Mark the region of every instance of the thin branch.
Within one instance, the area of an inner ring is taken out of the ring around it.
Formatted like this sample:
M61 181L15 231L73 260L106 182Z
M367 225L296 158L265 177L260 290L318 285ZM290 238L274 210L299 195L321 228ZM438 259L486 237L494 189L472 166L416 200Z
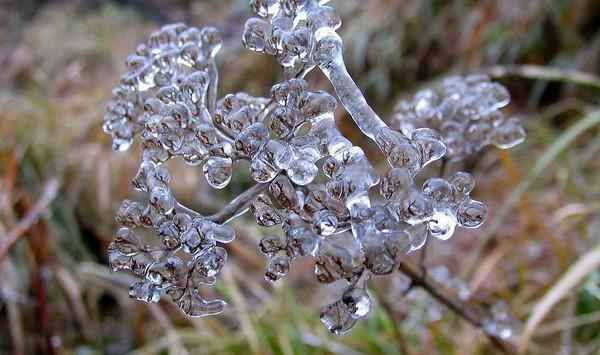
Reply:
M231 219L243 213L247 210L248 206L252 200L267 189L269 185L268 183L261 183L253 186L241 194L232 201L220 211L214 214L207 217L209 219L215 222L220 224L225 223Z
M600 89L600 77L592 73L588 73L574 70L537 65L496 65L481 69L479 72L485 73L494 78L499 78L511 76L516 76L531 79L566 82L572 83L578 85L591 87L596 89Z
M36 202L25 216L6 236L2 238L2 243L0 246L0 260L2 260L8 253L12 246L16 244L20 237L24 235L38 220L41 214L45 211L55 198L57 194L59 186L59 182L57 178L52 178L46 182L43 189L41 197Z
M411 279L411 284L422 287L426 291L432 296L474 326L483 331L493 345L504 353L509 354L515 354L516 350L513 344L510 343L498 336L487 331L483 325L486 316L483 310L461 300L452 292L429 276L423 275L418 268L405 260L400 266L399 270Z

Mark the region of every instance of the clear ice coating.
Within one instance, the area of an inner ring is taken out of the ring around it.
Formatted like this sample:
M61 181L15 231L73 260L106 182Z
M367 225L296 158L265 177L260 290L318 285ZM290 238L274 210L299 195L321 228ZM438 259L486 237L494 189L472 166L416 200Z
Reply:
M178 156L191 165L205 164L203 170L209 184L215 188L222 188L230 181L232 170L232 141L214 124L211 112L215 110L217 77L214 58L222 43L215 28L198 29L180 24L166 25L151 35L147 43L140 44L126 62L128 73L121 78L120 85L115 88L104 119L103 129L113 137L113 149L125 150L130 146L135 135L139 135L142 142L142 161L133 182L135 188L148 194L148 204L125 200L119 210L116 220L121 227L108 248L109 264L113 270L128 268L143 279L130 286L130 297L149 302L158 302L163 293L169 295L182 311L191 316L202 316L220 313L226 304L221 300L207 301L200 296L197 289L200 285L211 285L227 257L225 250L217 244L231 242L235 236L233 229L213 222L179 205L169 187L170 175L163 162ZM160 246L143 245L134 229L140 227L155 229ZM186 262L176 255L180 249L190 256Z
M339 335L350 330L359 319L367 315L372 305L366 286L371 277L394 272L408 253L421 249L429 237L447 241L458 227L473 228L482 224L487 212L484 204L469 197L475 183L470 173L458 172L446 179L431 177L419 188L412 179L428 164L445 156L457 160L489 144L508 149L525 138L518 119L504 119L499 109L508 104L509 96L505 88L483 76L447 79L439 90L421 90L412 101L399 103L391 128L373 111L346 69L342 55L342 40L336 32L342 21L325 0L252 0L250 6L260 17L247 20L241 40L246 48L274 56L283 69L284 80L272 86L267 97L256 97L240 92L217 98L218 75L214 58L222 44L215 28L198 29L181 24L168 25L153 34L126 61L128 71L115 88L104 119L103 130L112 136L114 150L127 150L137 135L141 141L142 159L133 183L135 189L148 193L147 203L124 200L116 218L120 228L107 250L111 269L129 269L142 279L130 287L130 297L147 302L157 302L165 293L189 316L204 316L223 312L225 301L202 299L199 287L213 285L228 256L222 245L235 239L235 231L180 204L170 190L171 176L163 163L178 156L191 166L201 165L208 185L219 190L231 182L234 161L248 160L252 179L268 186L232 214L234 216L248 206L258 225L265 227L281 227L282 235L269 234L261 239L259 247L268 259L264 278L271 282L286 276L295 258L305 256L315 258L315 275L322 284L344 279L347 285L338 300L321 308L320 318L328 330ZM374 169L361 148L351 143L337 128L334 113L339 100L361 131L380 148L390 166L383 175ZM316 67L332 82L337 98L325 91L310 91L304 76ZM144 245L135 230L148 227L156 232L158 246ZM370 198L370 189L378 186L381 199Z
M431 128L439 131L447 148L447 158L454 160L460 160L480 150L489 145L504 149L509 149L523 142L526 135L519 119L515 117L506 118L501 109L510 103L510 96L508 90L497 82L492 82L488 76L481 74L474 74L464 77L457 76L446 78L436 90L425 89L416 93L412 100L402 101L397 103L394 114L390 122L393 128L397 129L407 135L413 134L420 129Z

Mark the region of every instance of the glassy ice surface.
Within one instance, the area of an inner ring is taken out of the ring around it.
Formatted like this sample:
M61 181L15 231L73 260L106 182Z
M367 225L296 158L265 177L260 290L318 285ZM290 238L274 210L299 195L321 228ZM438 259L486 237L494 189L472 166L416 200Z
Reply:
M510 96L507 89L498 83L490 81L489 77L479 74L463 77L447 77L438 88L421 90L415 94L412 100L401 101L397 103L394 114L390 121L392 127L408 135L419 129L432 128L439 131L447 148L447 158L454 160L461 160L489 145L494 145L499 148L509 149L523 142L526 135L519 119L515 117L506 118L501 109L510 103Z

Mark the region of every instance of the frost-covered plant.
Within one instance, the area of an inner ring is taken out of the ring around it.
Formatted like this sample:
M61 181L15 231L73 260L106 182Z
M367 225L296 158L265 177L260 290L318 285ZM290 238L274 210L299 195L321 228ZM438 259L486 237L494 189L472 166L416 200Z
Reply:
M396 130L390 128L371 108L346 69L342 56L342 40L336 32L342 20L324 0L251 0L251 7L260 17L247 20L242 38L247 49L273 55L283 67L284 80L270 88L270 98L254 97L244 93L229 94L217 100L218 77L214 58L222 44L216 28L198 29L181 24L167 25L156 32L127 59L128 74L124 75L109 104L103 128L113 139L113 149L127 150L136 135L141 137L142 159L133 187L148 194L147 203L124 201L116 220L121 226L108 250L111 269L130 269L142 279L130 287L130 296L148 302L157 302L165 293L190 317L221 313L226 305L223 300L204 300L198 291L203 285L212 285L228 254L222 245L234 240L234 230L223 223L250 208L260 226L281 226L284 237L269 234L260 241L260 249L268 258L265 277L274 282L287 273L294 258L309 255L315 258L315 274L322 284L344 279L348 285L338 301L321 308L321 320L332 333L344 333L369 312L372 303L366 287L370 278L395 271L406 255L421 248L428 237L447 241L458 227L475 228L485 220L486 207L469 197L475 182L470 174L461 171L448 178L428 178L421 188L412 180L423 167L449 153L451 159L460 159L491 142L504 149L520 143L525 136L517 120L503 120L498 109L509 103L507 90L483 76L447 79L439 91L419 91L412 103L402 103L392 121ZM258 183L213 216L204 216L180 204L169 189L170 175L162 163L179 156L190 165L202 165L207 182L213 189L225 188L231 180L233 161L249 160L252 178ZM362 152L338 131L333 114L339 100L362 132L382 149L390 169L381 177ZM338 99L323 91L310 91L303 77L317 67L332 83ZM157 247L143 245L135 231L138 226L154 229L161 243ZM382 199L371 199L369 190L378 185Z

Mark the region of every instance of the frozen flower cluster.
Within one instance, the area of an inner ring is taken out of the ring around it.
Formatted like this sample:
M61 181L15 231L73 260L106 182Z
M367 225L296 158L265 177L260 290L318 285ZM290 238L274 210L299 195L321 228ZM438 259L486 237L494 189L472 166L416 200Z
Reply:
M489 76L482 74L473 74L463 78L458 76L446 78L437 89L425 89L417 92L411 101L401 101L397 103L391 122L392 127L408 135L418 129L425 127L432 128L440 132L447 149L447 157L452 160L461 160L491 144L499 148L508 149L523 142L525 138L525 132L518 117L507 118L500 110L510 102L510 95L506 88L496 82L491 82Z
M102 128L113 137L113 149L124 150L131 145L134 135L139 134L142 141L142 158L138 172L133 180L133 187L148 194L147 204L125 200L117 215L117 222L121 227L107 249L111 269L129 269L144 279L132 285L129 292L131 297L148 302L157 302L164 291L187 315L198 316L220 313L226 304L221 300L205 301L198 292L198 286L215 284L215 276L227 258L226 250L217 244L231 242L235 235L230 227L217 224L182 206L176 201L169 187L170 173L162 164L171 158L180 157L190 165L202 164L209 183L216 187L225 185L231 176L231 144L226 137L215 129L209 109L214 106L215 88L217 81L213 58L221 46L220 37L214 28L196 29L181 24L167 25L151 35L147 43L139 45L135 53L127 59L128 73L122 77L120 85L113 90L113 97L108 105ZM135 229L142 228L154 229L161 244L155 247L144 245ZM180 257L179 250L185 251L190 256L186 259Z
M341 24L340 18L324 0L251 0L251 7L261 18L248 19L241 39L248 49L273 55L283 67L284 80L271 88L268 97L254 97L244 93L228 94L217 100L216 89L218 78L214 58L222 43L214 28L196 29L177 24L166 26L152 35L127 61L129 71L115 90L104 120L104 130L113 137L113 149L126 150L136 134L140 136L142 147L141 165L133 183L135 188L148 193L148 204L125 200L116 219L121 227L109 247L109 261L113 269L130 269L142 279L130 287L130 296L148 302L157 302L165 293L189 316L201 316L220 313L226 304L221 300L207 301L200 296L199 287L212 284L228 256L222 245L234 240L234 230L223 223L249 209L260 226L273 227L273 233L262 238L259 248L268 258L265 275L267 280L275 281L286 275L296 257L314 257L316 278L323 284L345 279L347 286L337 301L321 308L321 320L330 331L337 334L345 333L370 310L372 301L367 291L367 283L373 276L394 272L407 254L421 248L429 237L447 241L458 227L474 228L484 223L486 206L470 197L475 182L469 173L458 172L446 179L431 177L421 187L415 184L414 177L423 167L447 154L444 138L429 124L395 132L373 111L347 71L342 56L342 40L335 31ZM222 212L212 216L204 216L180 204L169 190L170 175L163 163L178 156L192 166L201 165L209 186L220 190L230 183L235 160L247 160L257 185L235 199ZM361 148L351 143L337 128L334 113L339 100L362 132L377 144L389 163L389 169L381 175L370 163ZM329 79L338 97L323 91L311 91L303 77L316 67ZM138 226L153 229L159 241L155 247L144 245L136 232ZM379 189L379 198L371 198L370 189ZM503 106L495 100L491 106ZM463 84L471 91L468 80Z

